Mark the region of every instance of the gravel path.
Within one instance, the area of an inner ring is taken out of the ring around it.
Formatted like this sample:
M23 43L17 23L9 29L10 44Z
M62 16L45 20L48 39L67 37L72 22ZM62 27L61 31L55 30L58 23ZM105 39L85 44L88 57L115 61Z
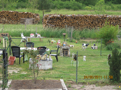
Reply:
M114 85L102 86L88 85L84 85L80 84L78 85L74 84L70 86L72 87L67 89L70 90L120 90L117 88L120 88L121 90L121 85L119 86Z

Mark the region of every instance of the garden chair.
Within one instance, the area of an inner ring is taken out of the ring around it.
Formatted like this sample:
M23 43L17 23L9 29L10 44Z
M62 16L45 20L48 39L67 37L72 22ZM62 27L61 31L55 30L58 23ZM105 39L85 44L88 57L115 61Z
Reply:
M20 63L21 57L23 57L23 64L24 62L24 52L23 55L20 55L20 47L18 46L13 46L11 47L13 56L16 56L14 57L19 58L19 65Z
M44 55L44 53L45 53L47 48L44 46L40 46L42 47L37 47L37 51L38 50L40 55Z
M58 53L59 47L58 45L57 50L51 50L50 53L51 56L55 56L58 63ZM55 52L53 55L52 52Z
M34 47L34 43L32 42L26 42L26 47Z

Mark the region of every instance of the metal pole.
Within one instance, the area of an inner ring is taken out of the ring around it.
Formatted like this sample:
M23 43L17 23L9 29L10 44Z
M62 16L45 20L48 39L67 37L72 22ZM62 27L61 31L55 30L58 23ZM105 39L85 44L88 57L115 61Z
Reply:
M4 86L5 84L4 79L5 81L5 72L4 74L5 70L5 48L3 51L3 63L2 76L3 77L2 84L2 90L6 89L5 88Z
M8 81L8 55L9 54L5 53L5 64L4 75L5 75L4 78L5 76L4 81L4 88L6 88ZM6 48L5 51L6 53Z
M9 53L11 56L11 37L9 37Z
M77 56L76 65L76 83L78 83L78 50L77 53L76 58Z
M101 45L100 52L100 56L102 56L102 38L101 40Z
M8 82L8 77L7 79L8 75L8 57L6 51L6 38L4 38L5 40L5 49L3 51L3 63L4 61L3 66L3 76L2 89L3 90L5 89Z

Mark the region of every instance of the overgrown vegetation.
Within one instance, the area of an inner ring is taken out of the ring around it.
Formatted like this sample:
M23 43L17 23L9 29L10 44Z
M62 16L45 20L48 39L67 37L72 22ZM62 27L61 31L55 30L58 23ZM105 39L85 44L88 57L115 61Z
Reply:
M66 9L77 10L81 10L79 9L83 10L88 9L93 10L101 8L103 8L106 10L121 10L121 1L119 0L0 0L0 8L3 10L12 10L22 8L38 9L40 10L53 9ZM104 2L103 4L100 4L98 5L99 2ZM101 7L99 6L101 5Z
M111 50L116 49L114 48L120 49L120 44L118 43L110 43L112 44L108 44L106 47L107 50Z

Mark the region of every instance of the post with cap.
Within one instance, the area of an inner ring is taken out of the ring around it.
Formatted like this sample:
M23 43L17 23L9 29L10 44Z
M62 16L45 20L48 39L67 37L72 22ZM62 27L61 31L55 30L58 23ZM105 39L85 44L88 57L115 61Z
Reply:
M64 43L65 41L65 39L66 33L63 33L64 39Z

